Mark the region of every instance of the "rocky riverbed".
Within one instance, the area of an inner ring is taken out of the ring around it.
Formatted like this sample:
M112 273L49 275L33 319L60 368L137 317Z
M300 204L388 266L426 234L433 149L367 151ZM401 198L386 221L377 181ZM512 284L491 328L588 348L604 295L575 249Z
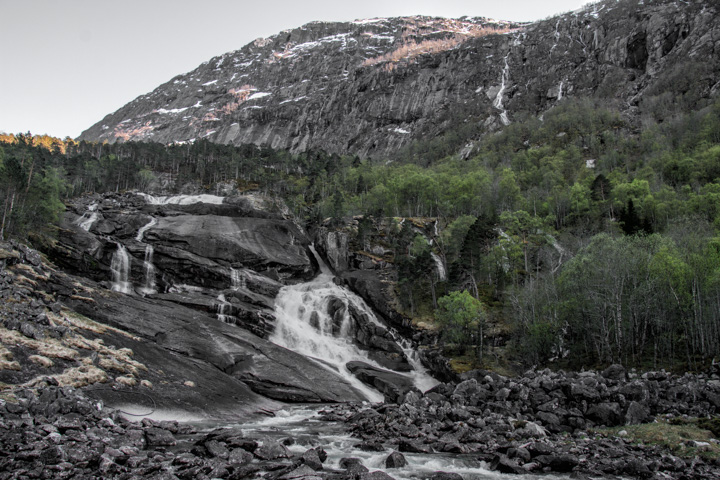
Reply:
M462 382L441 384L424 394L410 392L400 404L339 404L302 410L314 423L302 430L291 419L277 418L270 412L258 413L221 428L208 427L207 423L185 423L151 420L131 421L120 411L108 408L95 398L101 386L87 387L85 391L49 384L32 389L20 388L4 394L0 406L0 478L175 478L184 479L225 478L380 480L395 478L430 478L434 480L456 480L520 475L524 478L582 478L715 479L720 475L720 463L698 453L717 449L716 441L704 445L695 441L694 456L681 456L663 446L633 442L627 432L638 419L626 416L636 410L626 398L644 395L642 420L662 423L689 415L709 416L717 411L710 398L718 391L716 376L672 376L660 371L633 378L618 366L599 373L528 372L523 378L512 379L481 371L473 371ZM625 418L597 414L614 410L625 411ZM543 394L552 396L552 410L547 402L537 403ZM597 394L597 401L588 403L587 395ZM623 424L622 430L604 428Z
M658 445L636 443L629 432L635 425L652 423L662 433L664 425L683 425L691 418L704 418L716 415L720 406L720 378L717 374L673 376L663 371L641 374L629 373L621 365L614 365L601 372L564 373L547 370L529 371L519 378L509 378L490 372L479 370L466 373L462 382L441 384L424 394L408 393L401 404L385 404L370 408L343 406L324 413L327 420L344 421L361 441L361 448L371 449L392 447L400 452L470 454L483 461L492 469L504 473L575 473L577 478L614 476L638 478L719 478L720 462L694 455L690 458L681 458ZM685 438L682 445L670 445L694 453L717 451L717 439L704 442Z

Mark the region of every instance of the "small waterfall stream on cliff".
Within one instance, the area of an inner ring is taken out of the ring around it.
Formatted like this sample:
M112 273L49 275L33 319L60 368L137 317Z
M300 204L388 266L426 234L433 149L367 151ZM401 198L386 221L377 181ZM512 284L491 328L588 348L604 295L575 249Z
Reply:
M438 277L439 281L444 281L447 279L447 275L442 259L438 255L431 251L431 256L435 264Z
M130 257L126 248L122 244L118 242L116 251L113 255L111 263L112 283L112 290L120 293L130 294L132 290L132 287L129 281L130 261Z
M92 226L98 218L97 208L99 204L95 203L90 205L85 213L74 222L79 225L84 231L89 231Z
M147 294L156 293L156 279L155 281L156 270L153 261L154 248L151 244L146 244L143 266L145 277L145 281L144 285L141 289L142 293ZM157 219L153 217L148 223L139 229L135 239L139 242L143 242L145 232L158 223Z
M321 365L339 374L372 401L380 401L384 398L380 393L367 387L348 371L345 365L352 361L361 361L378 368L385 369L369 358L368 354L353 343L350 334L352 319L349 312L351 306L366 315L376 324L381 325L372 311L362 298L333 282L333 274L312 249L320 265L321 274L309 282L283 287L276 298L275 303L276 329L269 339L274 343L319 361ZM427 372L412 352L407 352L408 359L415 370L407 375L421 391L425 391L438 383ZM329 313L329 302L339 300L344 304L342 319L334 318ZM401 348L409 349L407 344Z
M510 50L504 57L504 67L501 76L501 85L493 104L495 108L501 111L500 116L502 123L506 126L511 123L508 117L507 112L503 105L503 96L506 89L509 76L509 67L508 58L510 54Z
M155 267L152 262L154 251L154 247L148 243L146 246L144 260L143 264L145 277L145 283L141 290L145 294L150 294L156 292L156 283L155 279L156 271Z

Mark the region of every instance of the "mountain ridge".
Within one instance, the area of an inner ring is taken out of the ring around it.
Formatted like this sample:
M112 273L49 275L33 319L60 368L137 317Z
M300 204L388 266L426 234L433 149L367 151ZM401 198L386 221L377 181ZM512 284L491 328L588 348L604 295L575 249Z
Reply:
M617 2L613 0L592 4L580 10L529 24L495 21L483 17L452 19L416 16L348 22L315 22L249 43L242 48L211 59L188 74L176 76L150 93L136 99L82 133L79 140L114 142L136 140L181 143L203 138L219 143L256 145L298 152L316 150L367 157L388 157L418 140L433 137L469 125L462 142L473 141L512 122L514 117L524 112L539 116L567 96L592 96L620 104L624 111L636 119L639 106L649 114L682 96L695 103L718 94L719 86L714 80L720 70L714 39L720 37L717 7L704 0L683 4L665 0L647 1L629 0Z

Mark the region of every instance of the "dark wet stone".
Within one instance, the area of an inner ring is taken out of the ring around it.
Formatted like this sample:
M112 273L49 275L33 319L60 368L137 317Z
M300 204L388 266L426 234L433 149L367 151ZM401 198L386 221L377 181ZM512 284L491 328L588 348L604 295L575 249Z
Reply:
M400 452L394 451L386 458L385 463L386 468L401 468L407 465L407 462L405 458Z
M215 440L210 440L203 443L208 452L210 456L222 458L227 459L229 455L229 451L225 445Z
M587 412L586 417L599 425L608 426L616 426L622 424L623 420L623 416L619 404L614 402L604 402L590 407Z
M38 458L45 464L57 464L63 462L68 458L67 454L65 450L62 446L56 445L43 449Z
M255 452L259 445L255 440L247 439L236 439L235 443L230 443L231 446L237 447L242 449L251 453Z
M340 468L347 470L348 472L359 473L365 473L370 471L362 463L361 459L353 457L347 457L341 459L339 463Z
M495 456L490 464L490 468L499 472L503 473L516 474L525 473L525 471L519 466L517 462L509 458L505 455L500 454Z
M398 447L399 452L412 453L433 453L433 449L428 445L422 443L418 441L414 441L404 439L399 442Z
M633 459L628 461L624 466L622 470L624 474L630 475L636 478L647 478L652 477L653 473L645 462L641 460L637 459Z
M309 449L302 454L301 459L303 463L314 470L323 470L323 462L320 457L318 453L315 449Z
M227 460L229 464L234 465L246 465L252 462L254 457L251 453L241 448L236 448L231 450L228 456Z
M394 478L388 474L382 471L374 471L372 472L365 472L358 475L357 478L359 480L394 480Z
M167 430L156 427L150 427L145 430L146 441L148 446L172 446L177 444L177 441L173 434Z
M322 480L322 477L318 476L314 469L313 469L307 465L301 465L293 470L278 477L281 480L298 480L302 479L307 480Z
M380 452L385 451L385 447L380 442L366 441L368 442L363 442L356 445L355 444L355 448L364 451L369 451Z
M625 415L625 425L632 425L644 423L648 420L649 416L649 411L647 407L640 403L633 400L629 405L627 411Z
M617 364L613 364L608 367L602 372L602 376L608 379L616 380L618 381L627 379L627 373L625 369L622 365Z
M572 471L574 467L578 465L579 461L578 457L568 454L562 454L560 455L541 455L535 458L535 460L544 466L549 467L552 471L559 472L568 472Z
M273 460L281 458L288 458L291 456L289 450L283 445L277 442L265 442L260 446L253 452L256 457L262 460Z
M463 480L463 478L459 473L439 471L433 473L429 478L432 480Z

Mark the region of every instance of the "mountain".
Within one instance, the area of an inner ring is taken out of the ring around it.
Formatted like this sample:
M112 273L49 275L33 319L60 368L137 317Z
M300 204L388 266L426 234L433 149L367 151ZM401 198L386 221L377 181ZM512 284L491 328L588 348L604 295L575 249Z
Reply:
M632 120L665 116L674 111L696 108L701 101L719 93L720 59L715 49L720 30L717 5L713 1L606 0L566 14L524 25L481 18L448 19L424 17L383 18L345 23L314 22L249 44L239 50L215 58L136 99L83 132L79 140L115 142L137 140L173 143L205 138L217 143L261 145L298 152L314 149L366 157L387 157L415 141L452 133L458 148L527 114L540 115L566 97L592 96L615 104Z

